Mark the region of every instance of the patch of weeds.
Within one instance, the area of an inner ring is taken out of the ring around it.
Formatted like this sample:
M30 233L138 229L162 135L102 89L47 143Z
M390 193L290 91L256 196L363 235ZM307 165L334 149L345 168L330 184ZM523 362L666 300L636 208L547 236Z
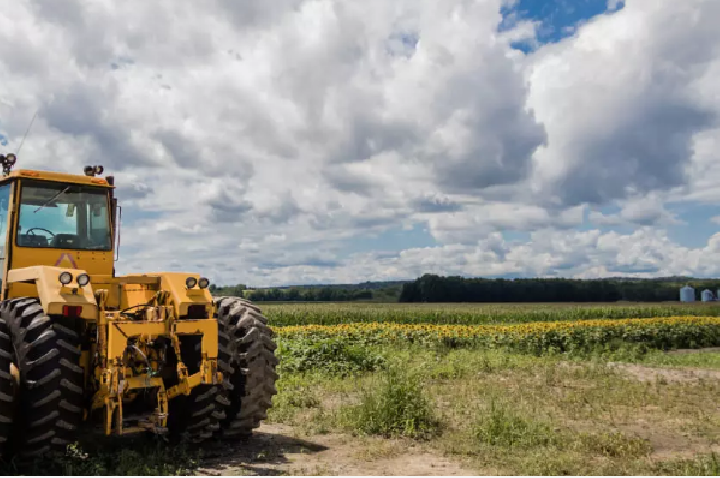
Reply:
M642 343L628 343L618 339L613 339L604 344L595 344L592 348L578 349L565 353L568 358L572 360L590 361L598 363L615 362L622 362L643 364L653 366L699 367L716 369L720 367L720 353L714 352L672 353L662 350L652 348Z
M385 357L369 346L348 343L346 339L342 337L322 338L309 337L300 339L285 339L279 340L276 352L280 361L280 373L288 373L323 372L329 374L344 376L365 372L372 372L384 368L386 361Z
M299 410L316 408L320 406L321 402L318 393L318 386L307 380L303 377L295 375L283 376L277 383L278 394L273 399L271 408L269 411L269 419L278 422L283 422L291 420Z
M393 368L382 375L376 385L362 392L360 405L345 408L343 421L355 431L370 435L380 435L385 437L402 436L417 439L428 439L440 434L441 425L432 407L430 400L426 397L422 383L417 375L411 375L399 369Z
M716 476L720 475L720 457L717 453L713 452L709 454L702 454L690 459L680 459L664 461L656 463L653 467L654 474L662 475L681 476Z
M652 447L648 441L637 437L629 437L622 433L618 432L603 432L605 433L593 434L582 433L577 436L577 448L595 455L599 455L612 458L636 458L650 454L652 451Z
M593 469L604 469L603 474L614 474L619 470L624 470L638 459L649 455L652 450L649 441L615 432L584 433L560 423L553 417L540 418L537 410L527 408L527 404L490 395L488 406L476 410L466 429L447 443L449 452L472 457L483 456L485 460L502 461L509 474L545 475L552 474L583 475L593 473Z
M499 446L510 448L520 448L555 445L557 438L551 426L546 423L525 418L518 414L508 407L497 403L493 397L490 404L490 408L487 413L483 412L478 415L471 427L471 434L479 442L486 445Z
M571 360L590 361L600 363L604 363L608 361L627 362L633 362L640 361L649 354L657 353L658 351L643 343L629 343L617 338L612 338L606 341L608 342L587 344L582 347L573 348L567 351L560 353Z

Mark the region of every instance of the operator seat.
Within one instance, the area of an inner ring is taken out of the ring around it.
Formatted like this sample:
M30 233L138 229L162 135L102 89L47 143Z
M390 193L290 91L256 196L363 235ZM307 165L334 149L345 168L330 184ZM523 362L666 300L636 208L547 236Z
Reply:
M48 247L48 242L47 238L41 235L25 234L19 234L18 237L18 245L22 247Z
M60 248L69 248L71 249L80 247L80 236L73 234L56 234L53 241L53 247Z

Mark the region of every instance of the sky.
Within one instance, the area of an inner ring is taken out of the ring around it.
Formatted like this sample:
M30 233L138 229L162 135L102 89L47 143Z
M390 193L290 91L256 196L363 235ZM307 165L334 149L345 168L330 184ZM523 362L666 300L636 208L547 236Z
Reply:
M424 274L495 277L720 276L720 29L718 0L364 0L257 0L159 1L0 0L5 25L0 31L0 152L16 152L31 119L37 114L15 166L81 173L85 164L101 164L116 180L124 216L118 273L170 270L199 272L218 285L244 283L252 287L413 279Z

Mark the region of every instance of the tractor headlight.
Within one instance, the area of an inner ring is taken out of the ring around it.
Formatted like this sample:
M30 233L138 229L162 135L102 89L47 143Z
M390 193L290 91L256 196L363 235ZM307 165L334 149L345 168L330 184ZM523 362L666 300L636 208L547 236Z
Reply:
M210 280L204 277L201 277L198 282L198 285L200 289L206 289L210 284Z
M83 273L78 276L76 280L79 286L83 287L89 284L90 280L89 276L87 274Z
M59 281L60 281L62 285L67 285L72 281L73 277L71 273L66 271L63 271L59 276Z
M194 288L198 281L193 277L190 277L186 278L186 286L189 290L190 289Z

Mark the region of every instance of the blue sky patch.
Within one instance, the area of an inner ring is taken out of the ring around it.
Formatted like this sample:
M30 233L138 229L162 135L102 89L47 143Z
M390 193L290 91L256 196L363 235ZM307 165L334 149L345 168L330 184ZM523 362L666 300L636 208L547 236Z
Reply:
M687 223L667 228L668 238L672 241L687 247L694 248L706 247L709 237L720 231L720 225L712 221L713 217L720 216L720 205L694 204L687 204L680 206L668 206L667 209L677 214L680 219Z
M498 31L505 31L511 29L517 22L525 20L538 21L542 22L537 31L537 39L540 44L554 43L573 35L578 26L598 15L620 10L624 7L625 1L601 0L519 0L511 7L502 7L501 12L504 20ZM525 43L516 43L513 47L526 53L532 51L532 47Z
M400 227L388 229L374 236L361 236L344 243L342 247L338 250L338 254L343 255L356 253L391 252L414 248L435 247L440 245L432 236L425 225L417 224L410 230L405 230Z

